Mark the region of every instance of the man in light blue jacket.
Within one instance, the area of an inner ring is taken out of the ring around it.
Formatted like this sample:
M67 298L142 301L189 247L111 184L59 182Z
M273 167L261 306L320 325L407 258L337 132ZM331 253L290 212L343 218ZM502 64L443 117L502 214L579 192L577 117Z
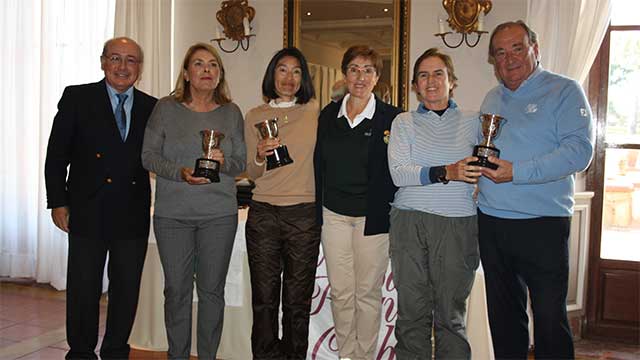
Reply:
M489 58L501 83L487 94L480 111L484 113L498 114L506 119L494 143L501 151L501 158L490 157L489 161L499 165L496 170L484 168L479 183L478 210L480 252L486 280L490 323L496 359L526 359L529 345L526 308L528 288L531 299L534 318L535 358L573 359L574 355L572 338L566 314L566 300L568 281L568 240L572 215L575 174L586 169L593 155L593 128L591 110L581 86L574 80L544 70L539 63L539 52L536 34L523 21L502 23L491 33Z

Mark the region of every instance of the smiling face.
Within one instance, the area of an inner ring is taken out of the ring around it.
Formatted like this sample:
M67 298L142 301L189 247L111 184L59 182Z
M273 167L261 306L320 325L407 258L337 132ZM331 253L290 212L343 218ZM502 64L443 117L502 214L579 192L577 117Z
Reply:
M449 78L447 68L443 60L436 56L431 56L422 60L417 70L416 80L414 85L416 91L419 95L425 107L431 110L442 110L447 108L450 94L450 90L454 87L454 83Z
M212 92L217 87L220 73L220 68L217 60L211 53L203 49L199 49L193 53L189 60L187 69L183 71L184 78L189 84L191 93L198 92Z
M379 79L375 66L371 59L360 56L356 56L352 61L350 61L346 68L346 83L349 94L354 97L364 99L368 99Z
M511 90L516 90L531 74L536 69L539 52L537 43L531 44L530 40L525 29L518 25L514 25L504 28L495 34L492 43L494 65L497 75L503 82L505 86Z
M276 64L274 77L275 91L281 101L293 101L297 92L300 90L302 78L302 69L299 60L291 56L284 56Z
M104 72L106 81L110 86L120 93L124 92L138 80L141 68L141 55L138 46L133 42L127 39L117 39L110 42L107 46L105 54L101 58L101 68Z

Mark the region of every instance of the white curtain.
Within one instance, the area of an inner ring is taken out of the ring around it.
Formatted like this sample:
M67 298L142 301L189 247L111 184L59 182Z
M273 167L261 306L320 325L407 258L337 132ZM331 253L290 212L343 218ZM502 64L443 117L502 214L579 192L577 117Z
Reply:
M113 36L115 0L2 0L0 4L0 69L0 127L2 140L0 144L2 171L0 182L0 276L36 278L38 282L46 282L59 289L66 288L66 271L67 243L66 234L54 227L46 206L46 195L43 174L47 143L57 103L65 86L96 81L102 78L99 59L104 41Z
M145 55L142 77L136 87L145 92L158 98L168 95L173 88L171 68L172 27L171 23L172 15L172 0L117 0L115 14L115 36L126 36L135 40L143 48Z
M310 73L315 90L317 99L321 107L322 108L331 102L331 89L334 83L342 78L342 74L339 69L311 63L308 63Z
M581 83L585 81L606 32L609 23L611 12L611 0L527 0L527 24L538 33L539 37L541 61L542 66L551 71L565 75L574 79Z

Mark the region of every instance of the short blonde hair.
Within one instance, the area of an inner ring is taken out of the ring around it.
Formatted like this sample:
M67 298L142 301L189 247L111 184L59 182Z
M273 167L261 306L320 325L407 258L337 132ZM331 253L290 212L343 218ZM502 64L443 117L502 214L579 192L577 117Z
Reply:
M185 54L179 74L178 74L175 87L172 93L171 93L178 102L188 102L192 99L188 82L183 76L183 72L187 70L192 56L197 50L203 50L209 52L216 60L219 66L220 71L218 83L213 93L212 98L218 105L223 105L231 102L230 92L226 80L224 66L220 57L216 51L210 44L202 43L196 43L189 48Z

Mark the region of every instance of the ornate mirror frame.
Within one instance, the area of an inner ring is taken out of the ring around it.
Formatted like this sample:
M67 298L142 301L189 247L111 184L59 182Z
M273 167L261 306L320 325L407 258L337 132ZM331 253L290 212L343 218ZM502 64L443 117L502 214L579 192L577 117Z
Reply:
M394 45L393 46L391 81L397 90L392 94L392 103L406 110L408 109L410 84L409 71L409 40L410 18L410 0L393 0L394 12L393 27L394 31L393 38ZM283 46L294 46L299 47L300 35L300 0L284 0L283 35Z

